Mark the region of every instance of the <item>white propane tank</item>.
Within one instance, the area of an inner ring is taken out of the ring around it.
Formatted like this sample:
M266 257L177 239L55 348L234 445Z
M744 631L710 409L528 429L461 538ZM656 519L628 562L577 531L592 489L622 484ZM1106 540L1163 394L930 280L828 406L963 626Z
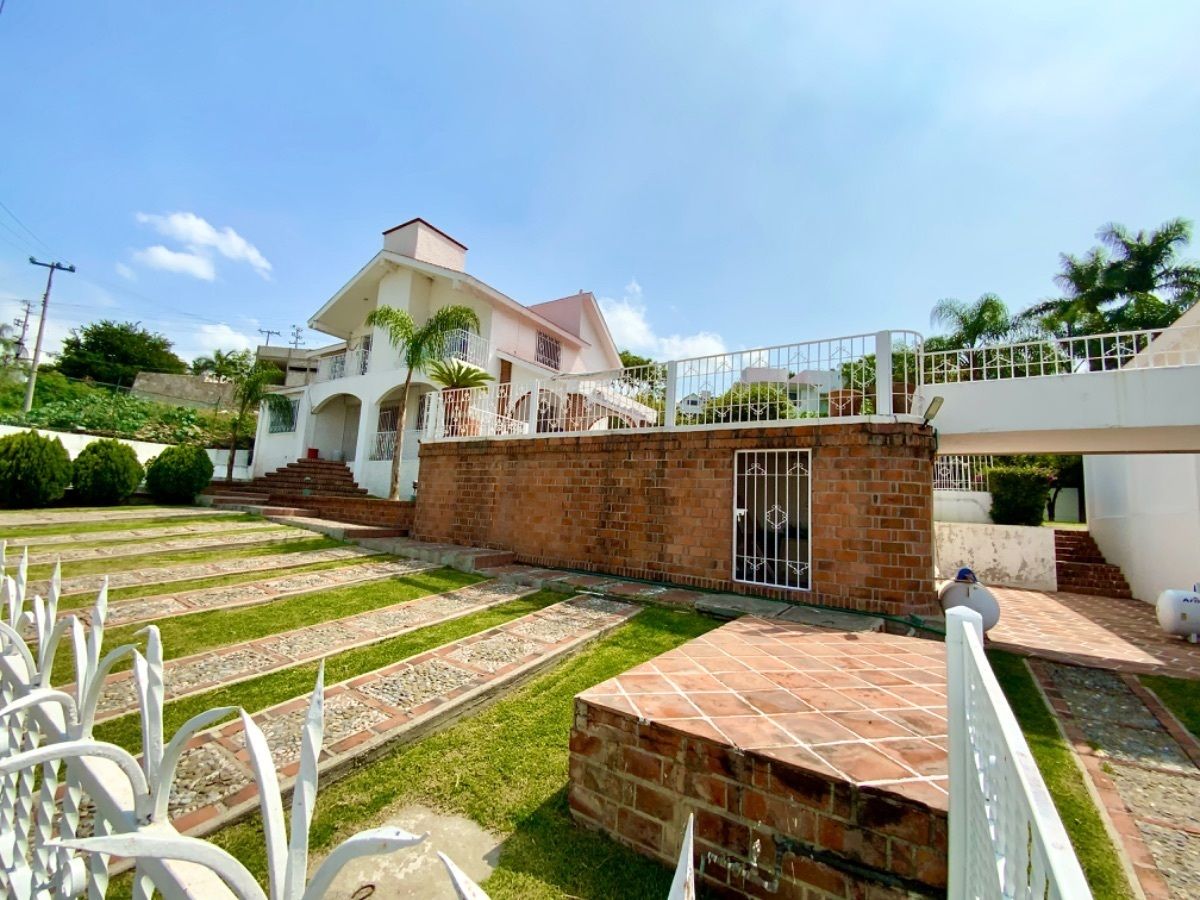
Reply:
M1192 591L1180 590L1165 590L1159 596L1156 604L1157 616L1160 625L1166 633L1185 637L1192 643L1198 642L1200 633L1200 585L1194 585Z
M948 582L939 590L939 598L943 611L958 606L966 606L981 615L983 629L985 633L995 627L1000 617L1000 608L997 600L990 590L978 583L976 576L969 568L960 569L954 581Z

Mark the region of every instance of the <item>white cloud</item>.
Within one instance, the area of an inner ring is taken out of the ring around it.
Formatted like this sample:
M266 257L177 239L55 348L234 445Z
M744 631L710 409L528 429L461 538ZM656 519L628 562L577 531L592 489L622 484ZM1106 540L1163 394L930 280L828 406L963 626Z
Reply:
M627 350L659 360L668 360L724 353L727 347L720 335L709 331L700 331L690 334L658 335L648 319L641 286L634 279L626 286L620 299L601 297L598 302L618 348Z
M116 272L122 277L130 281L136 281L137 279L136 272L129 266L122 262L117 262L115 265Z
M253 350L258 342L248 335L225 323L217 324L201 324L191 330L177 342L174 351L184 359L191 360L199 356L209 355L216 350Z
M178 241L193 255L211 260L211 254L214 251L229 260L248 263L263 279L269 279L272 265L255 246L230 227L217 228L201 217L191 212L176 212L163 215L138 212L135 216L138 222L149 225L164 236Z
M133 260L149 268L190 275L201 280L210 281L215 280L215 268L212 260L207 257L194 253L174 251L162 245L156 245L133 252Z

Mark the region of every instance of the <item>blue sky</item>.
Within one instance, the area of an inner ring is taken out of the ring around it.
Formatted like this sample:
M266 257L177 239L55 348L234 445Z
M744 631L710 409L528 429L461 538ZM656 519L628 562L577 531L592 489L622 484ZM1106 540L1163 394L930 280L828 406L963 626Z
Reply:
M137 319L169 335L184 355L248 344L260 327L283 331L303 321L380 248L380 231L419 214L469 245L469 271L527 304L588 288L604 299L620 343L662 357L892 328L926 330L934 301L996 291L1015 309L1052 293L1059 251L1084 251L1107 220L1145 228L1175 216L1200 218L1200 3L457 3L74 3L7 0L0 16L0 200L29 230L0 208L0 314L11 319L17 298L40 299L45 273L25 263L29 254L74 262L80 273L58 278L52 304L51 344L71 325L101 317Z

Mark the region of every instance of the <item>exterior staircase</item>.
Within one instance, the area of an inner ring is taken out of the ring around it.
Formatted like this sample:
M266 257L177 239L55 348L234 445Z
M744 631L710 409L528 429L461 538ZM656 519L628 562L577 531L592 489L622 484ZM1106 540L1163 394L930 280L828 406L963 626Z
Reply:
M300 459L252 480L231 483L219 481L212 482L202 493L212 498L212 506L248 510L266 516L299 517L337 519L360 523L364 527L349 529L344 536L354 538L377 538L407 536L409 528L378 524L379 517L390 520L395 516L382 513L363 518L361 514L363 504L386 504L390 501L368 500L368 492L357 485L349 468L345 463L318 459Z
M1132 599L1130 588L1119 567L1108 563L1090 534L1085 531L1061 529L1055 529L1056 570L1059 591L1088 595Z

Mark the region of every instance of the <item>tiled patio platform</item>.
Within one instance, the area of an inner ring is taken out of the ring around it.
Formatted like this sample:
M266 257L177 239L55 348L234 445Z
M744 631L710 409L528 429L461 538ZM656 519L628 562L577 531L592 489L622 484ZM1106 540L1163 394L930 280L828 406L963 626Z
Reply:
M1200 646L1163 633L1158 624L1153 605L1136 600L1000 588L992 588L1001 605L1001 621L988 635L990 647L1065 663L1130 673L1166 675L1183 678L1200 679Z
M667 863L675 858L688 813L696 812L696 842L707 882L755 897L897 897L945 891L947 789L945 654L941 643L880 633L852 633L745 616L583 693L578 697L571 746L570 806L578 820Z

